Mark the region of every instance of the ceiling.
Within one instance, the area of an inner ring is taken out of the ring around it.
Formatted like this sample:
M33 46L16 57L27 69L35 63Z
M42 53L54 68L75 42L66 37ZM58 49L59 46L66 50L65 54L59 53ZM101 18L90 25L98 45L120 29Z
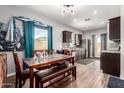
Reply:
M95 29L99 29L105 27L107 25L108 21L108 19L115 17L120 16L120 6L118 5L76 5L74 6L74 10L75 14L74 15L68 14L66 14L62 15L61 12L62 14L62 9L60 5L56 6L58 5L52 6L54 5L31 5L29 6L23 6L21 7L26 8L36 12L53 20L68 26L70 26L79 30L84 31L90 31ZM90 19L89 21L85 21L85 19Z

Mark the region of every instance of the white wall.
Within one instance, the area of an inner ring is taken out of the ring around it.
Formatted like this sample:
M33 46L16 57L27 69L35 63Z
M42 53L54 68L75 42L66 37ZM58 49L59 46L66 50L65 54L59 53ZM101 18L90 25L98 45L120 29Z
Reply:
M90 47L91 51L90 53L90 57L92 57L92 35L99 35L105 33L107 33L107 26L105 27L100 29L89 31L84 33L83 39L90 39L91 41ZM86 45L86 50L88 47L86 43ZM88 55L88 51L86 51L87 53Z
M120 75L123 80L124 78L124 6L121 6L121 75Z
M107 26L103 28L90 31L84 33L84 37L82 38L86 39L84 38L88 39L92 39L92 35L99 35L103 33L107 33Z
M0 6L0 12L1 10L0 17L0 22L4 22L7 23L11 17L12 16L23 16L37 20L43 22L45 24L47 24L53 26L53 47L54 49L58 49L62 48L62 31L65 30L72 31L70 32L76 33L83 34L82 32L78 30L71 27L66 26L59 23L55 22L54 21L47 18L43 16L38 14L38 13L28 10L20 8L16 6ZM12 52L6 52L8 55L8 74L12 74L14 71L14 66L13 62L14 63L12 54L10 53ZM21 55L20 58L20 60L23 55L22 52L19 52L19 55Z
M2 13L0 15L0 21L3 22L8 22L8 20L9 20L11 16L23 16L31 18L42 22L45 24L47 24L53 26L53 41L54 45L53 43L53 48L56 49L61 48L62 44L62 36L61 32L64 30L66 30L76 33L83 33L78 30L67 26L66 26L53 21L43 16L38 14L35 12L29 10L25 10L20 8L16 6L0 6L0 11L2 11Z

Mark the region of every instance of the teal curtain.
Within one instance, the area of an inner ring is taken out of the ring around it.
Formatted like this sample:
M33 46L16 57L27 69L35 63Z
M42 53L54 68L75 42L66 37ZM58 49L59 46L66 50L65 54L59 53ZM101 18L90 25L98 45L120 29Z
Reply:
M32 51L34 50L34 22L32 21L24 21L24 41L25 53L25 57L28 58L32 57L33 55Z
M53 30L52 26L48 26L48 49L53 49L53 36L52 38L53 34Z

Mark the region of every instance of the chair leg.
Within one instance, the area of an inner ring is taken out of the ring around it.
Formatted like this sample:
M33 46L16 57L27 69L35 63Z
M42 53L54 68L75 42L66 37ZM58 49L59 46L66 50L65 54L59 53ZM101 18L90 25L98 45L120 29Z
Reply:
M23 85L24 85L26 80L24 78L22 86Z
M43 84L44 83L40 82L40 88L43 88Z
M19 88L22 88L22 80L19 80Z
M16 74L16 77L15 88L19 87L18 86L18 78Z

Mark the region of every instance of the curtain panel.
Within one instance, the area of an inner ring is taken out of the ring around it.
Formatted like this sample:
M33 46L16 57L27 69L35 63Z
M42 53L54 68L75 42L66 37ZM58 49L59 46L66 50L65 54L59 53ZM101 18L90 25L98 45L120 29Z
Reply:
M25 53L25 57L28 58L32 57L33 55L32 51L34 50L34 22L32 21L24 21L24 41Z
M53 49L53 36L52 38L53 34L53 30L52 26L48 26L47 29L48 27L48 47L49 51L51 49Z

